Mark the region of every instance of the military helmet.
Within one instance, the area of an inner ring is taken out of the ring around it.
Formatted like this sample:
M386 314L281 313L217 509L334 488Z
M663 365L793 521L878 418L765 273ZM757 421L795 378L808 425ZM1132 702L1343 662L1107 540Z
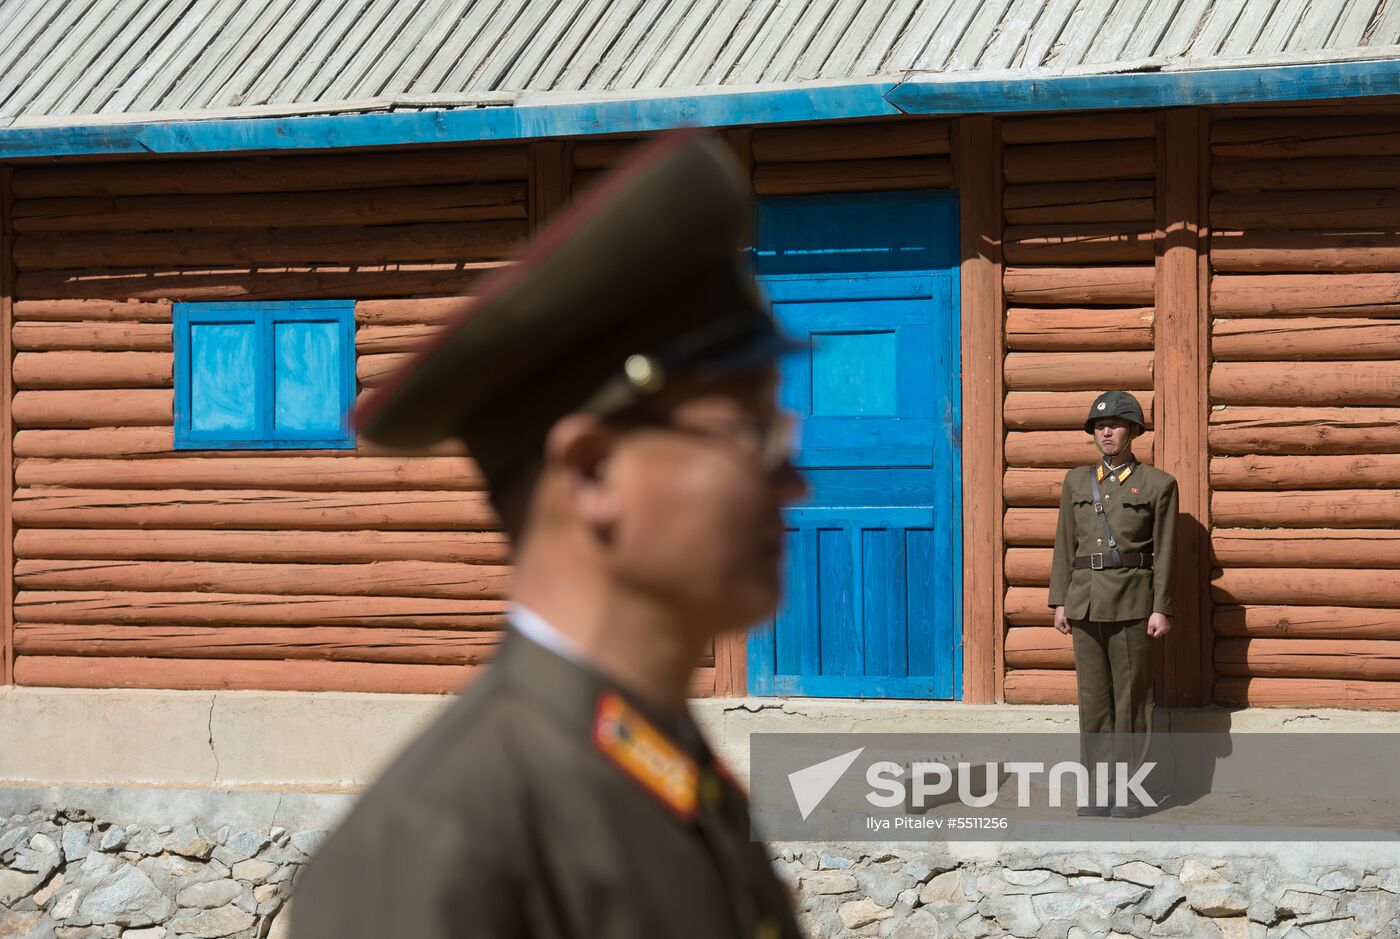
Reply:
M1145 419L1140 403L1131 393L1120 391L1109 391L1099 395L1091 406L1084 428L1086 433L1093 434L1095 420L1107 418L1119 418L1137 424L1139 434L1145 429Z

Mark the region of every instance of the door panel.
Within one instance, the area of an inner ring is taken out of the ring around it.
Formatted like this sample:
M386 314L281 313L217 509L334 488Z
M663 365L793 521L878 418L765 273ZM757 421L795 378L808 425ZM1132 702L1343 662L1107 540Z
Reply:
M787 332L811 345L784 363L780 398L802 421L799 462L813 490L808 502L786 512L789 529L785 601L773 620L752 632L749 644L750 692L758 694L882 697L957 698L961 687L959 340L956 286L956 201L949 192L775 198L762 202L756 257L776 316Z

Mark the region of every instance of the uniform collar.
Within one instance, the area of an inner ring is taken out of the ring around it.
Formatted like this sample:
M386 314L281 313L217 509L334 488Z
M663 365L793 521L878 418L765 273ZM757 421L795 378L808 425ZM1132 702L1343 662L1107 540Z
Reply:
M1096 480L1102 482L1107 475L1114 475L1117 483L1121 485L1132 473L1136 467L1137 463L1136 459L1129 460L1126 464L1116 470L1111 470L1105 459L1101 459L1098 463L1096 469Z
M518 610L511 613L512 624L496 656L495 670L514 692L541 705L555 719L684 819L694 817L702 771L715 767L715 759L689 713L668 718L591 667L584 658L568 655L563 644L535 638L553 633L571 642L541 618L522 629L520 624L530 618L518 616ZM537 630L541 622L549 632Z

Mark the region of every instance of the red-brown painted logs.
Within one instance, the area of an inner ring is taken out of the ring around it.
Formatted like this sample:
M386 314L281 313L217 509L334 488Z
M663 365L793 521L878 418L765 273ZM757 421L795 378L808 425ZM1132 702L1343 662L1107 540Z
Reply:
M1218 191L1245 190L1308 190L1384 188L1392 187L1400 176L1400 159L1393 157L1364 157L1334 156L1320 159L1230 160L1216 161L1212 167L1211 176L1212 188Z
M430 529L466 531L497 528L498 523L484 493L428 490L328 493L261 490L167 490L154 494L150 491L20 489L15 492L13 516L17 525L29 527L71 527L277 529L337 530L375 528L398 530Z
M1007 506L1053 508L1058 506L1065 470L1056 468L1009 468L1004 475L1003 490Z
M413 353L404 352L357 356L356 371L357 379L362 386L369 388L376 387L387 382L399 369L413 358Z
M1006 621L1013 626L1053 626L1053 611L1048 605L1048 590L1044 587L1011 587L1006 590L1004 605Z
M1042 587L1048 586L1051 573L1053 551L1048 549L1028 548L1011 548L1006 551L1004 565L1005 573L1009 584L1013 586Z
M947 188L953 185L953 169L950 157L930 157L813 162L761 163L756 165L753 174L754 193L761 195L781 195L928 188Z
M15 676L17 684L52 687L109 688L149 688L173 690L278 690L312 692L327 691L450 694L465 684L481 669L471 666L309 661L279 661L35 656L29 655L16 658Z
M1400 231L1251 230L1251 231L1213 231L1210 240L1210 260L1215 271L1225 273L1304 272L1327 273L1356 272L1385 272L1400 269Z
M1011 508L1004 513L1004 537L1008 547L1022 546L1029 547L1053 546L1058 514L1056 509L1024 508Z
M1400 608L1400 578L1386 570L1289 568L1226 568L1211 581L1212 594L1218 602L1234 604L1376 607Z
M255 457L208 457L194 455L129 461L117 459L68 460L21 459L16 466L16 484L23 487L195 489L244 488L253 480L272 489L340 491L425 489L478 490L486 485L474 463L455 457L315 457L303 456Z
M23 656L16 659L16 682L26 686L105 688L113 687L188 690L226 689L235 690L334 691L431 694L450 694L479 677L483 668L475 666L309 661L272 661L221 659L185 659ZM712 666L696 668L691 674L687 692L693 697L713 697L716 671Z
M16 629L15 648L19 655L134 657L201 659L348 661L413 664L483 665L491 658L501 639L498 633L468 633L447 630L347 627L172 626L168 625L117 626L105 625L24 624Z
M1005 461L1009 467L1067 468L1095 463L1100 457L1090 437L1081 430L1075 431L1010 432L1005 436ZM1150 431L1133 441L1134 454L1143 462L1152 463L1156 435Z
M1216 157L1248 159L1274 159L1298 157L1343 157L1400 155L1400 118L1392 116L1336 116L1320 115L1316 117L1219 120L1211 127L1211 148Z
M369 596L362 597L262 594L120 592L100 591L22 591L17 594L15 612L17 622L106 625L181 624L225 625L415 627L474 630L503 629L508 601Z
M640 138L611 136L598 138L586 138L575 142L572 148L573 165L575 169L598 170L609 170L625 159L642 142Z
M1150 263L1154 256L1154 232L1142 230L1142 223L1119 223L1054 224L1010 226L1004 230L1003 256L1006 263L1021 265L1072 264L1081 265L1096 265L1126 263Z
M15 553L18 558L143 560L320 563L367 563L379 561L416 560L471 564L507 564L511 553L507 536L502 532L359 531L122 530L22 528L15 534Z
M1211 401L1216 404L1274 406L1377 406L1400 405L1400 364L1393 362L1226 362L1213 365L1210 372Z
M88 269L20 273L15 282L18 297L63 300L92 299L115 300L279 300L291 296L305 299L324 298L363 299L421 294L461 294L472 288L482 275L508 264L502 260L453 263L420 262L365 265L276 266L272 269L230 268L226 269L150 268Z
M1131 139L1108 142L1075 142L1005 147L1003 161L1005 178L1008 183L1017 184L1148 178L1154 174L1156 143L1154 139Z
M1216 702L1223 705L1255 707L1322 707L1376 710L1400 710L1400 682L1303 678L1267 678L1223 676L1214 683L1214 697Z
M1347 489L1338 490L1236 492L1217 492L1212 495L1212 522L1220 528L1379 528L1400 527L1400 490Z
M518 253L528 234L523 211L508 220L400 225L347 225L323 228L243 228L126 232L116 238L109 232L86 233L68 232L33 234L15 238L15 266L22 271L154 266L158 265L201 266L275 265L293 263L377 264L386 261L444 261L505 259Z
M1400 320L1355 319L1349 318L1301 317L1297 318L1216 320L1212 327L1212 353L1217 361L1387 360L1400 355Z
M1360 189L1282 192L1232 192L1216 194L1211 200L1210 221L1212 227L1224 230L1266 230L1390 228L1400 225L1400 191L1388 189Z
M1004 371L1006 387L1012 391L1101 391L1107 389L1140 390L1152 388L1153 352L1121 352L1011 353L1006 356Z
M844 125L837 127L812 126L789 128L780 127L754 130L752 137L752 153L757 163L805 162L893 158L948 154L950 150L950 124L945 121L910 120L885 123Z
M1003 283L1008 303L1042 305L1147 305L1154 301L1154 269L1150 266L1086 267L1009 267L1005 269Z
M1011 225L1124 222L1154 223L1155 185L1151 180L1137 181L1100 181L1085 183L1055 183L1006 186L1003 193L1003 207L1006 224Z
M173 384L173 357L171 353L141 352L21 352L14 357L13 376L16 389L86 389L167 388Z
M1070 669L1009 669L1004 677L1004 696L1007 704L1074 704L1077 700L1076 674Z
M1252 407L1214 407L1210 416L1209 441L1212 454L1220 455L1271 454L1375 454L1400 452L1400 409L1396 408Z
M1222 675L1295 678L1330 678L1376 680L1400 680L1400 641L1388 640L1321 639L1221 638L1216 641L1214 656L1217 672Z
M420 222L473 221L525 218L525 182L496 182L461 185L393 187L330 192L296 192L202 195L153 195L98 198L74 197L18 200L12 207L15 233L124 231L129 232L176 229L216 229L246 227L286 227L359 226L369 219L380 225Z
M133 427L61 430L21 430L15 437L14 454L21 457L70 458L150 458L169 457L173 448L173 430L168 427ZM361 439L356 450L297 451L304 456L344 458L358 456L384 455L391 452ZM282 460L284 451L228 451L203 451L200 457L212 459L259 458L270 460ZM460 441L453 439L435 445L418 455L446 456L463 455L465 450ZM404 453L395 451L393 456L404 457Z
M144 323L38 323L21 322L13 326L12 335L15 349L21 351L133 351L170 352L172 348L172 328L167 324Z
M1400 640L1400 610L1379 608L1308 606L1255 605L1218 607L1214 616L1214 625L1217 635L1275 638L1339 638Z
M1011 308L1006 313L1006 336L1008 349L1015 351L1149 350L1153 348L1154 311L1150 308L1107 309L1051 308Z
M426 325L361 326L356 330L355 343L357 353L361 355L368 354L417 351L430 338L438 334L443 327L437 324Z
M1254 489L1335 489L1340 480L1359 487L1386 488L1400 488L1400 454L1393 454L1265 456L1216 457L1211 460L1210 477L1212 487L1221 490Z
M22 391L15 394L12 404L13 419L17 428L67 428L171 425L173 421L173 392L166 389L123 389L119 390L76 390Z
M1286 274L1214 276L1211 280L1211 310L1216 317L1265 317L1290 315L1311 316L1400 316L1400 278L1388 273L1359 273L1355 274Z
M423 324L440 325L468 310L472 301L468 296L367 300L355 303L355 317L358 324L368 327L411 326Z
M1400 532L1380 529L1217 529L1212 532L1212 554L1217 567L1363 568L1388 569L1400 568Z
M149 323L168 323L172 321L172 304L168 301L153 301L149 302L94 300L19 300L13 306L16 321L61 322Z
M1060 430L1081 429L1099 392L1093 390L1081 392L1012 392L1006 395L1003 411L1005 426L1012 430ZM1134 394L1142 405L1148 428L1153 426L1154 393L1148 389Z
M1071 637L1051 627L1012 627L1007 632L1004 643L1006 666L1013 669L1074 669L1074 661Z
M490 182L526 179L529 171L526 146L495 146L418 150L384 150L367 153L304 156L247 157L110 164L20 165L14 175L14 191L19 199L54 197L105 197L154 194L217 194L377 188L420 184Z
M1152 112L1134 112L1091 114L1078 114L1067 116L1016 118L1005 120L1001 126L1002 140L1007 144L1028 144L1082 141L1104 141L1103 146L1114 147L1117 141L1129 138L1151 138L1156 136L1156 118Z
M107 457L116 458L168 453L173 450L173 430L171 426L159 427L126 427L110 429L42 430L21 430L15 435L14 452L17 457Z
M15 585L22 590L86 590L284 594L314 594L330 596L378 596L431 597L447 599L502 599L508 596L511 569L505 566L456 564L425 561L381 561L364 564L292 564L186 561L138 561L22 559L15 566Z

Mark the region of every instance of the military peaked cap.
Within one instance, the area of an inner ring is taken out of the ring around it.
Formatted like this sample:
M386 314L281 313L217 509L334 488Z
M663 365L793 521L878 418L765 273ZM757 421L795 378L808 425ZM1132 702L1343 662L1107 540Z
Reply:
M1119 418L1136 424L1140 433L1145 429L1145 421L1143 411L1139 402L1132 394L1124 391L1109 391L1098 396L1091 406L1084 427L1086 433L1092 434L1094 430L1094 421L1106 418Z
M750 242L752 208L746 180L726 148L715 136L687 131L669 134L652 143L546 229L515 264L490 276L475 297L463 298L461 311L380 389L355 410L354 423L367 439L396 448L421 448L453 435L463 437L493 486L507 472L540 453L545 432L561 415L582 410L605 410L657 391L679 370L729 370L760 367L791 345L776 327L756 281L750 257L740 250Z

